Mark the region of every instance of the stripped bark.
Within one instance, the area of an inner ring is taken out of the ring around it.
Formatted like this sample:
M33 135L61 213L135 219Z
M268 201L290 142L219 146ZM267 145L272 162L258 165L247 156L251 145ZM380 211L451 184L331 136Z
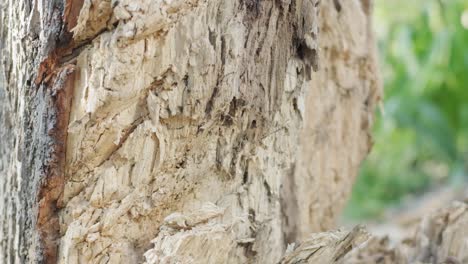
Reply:
M3 235L0 255L8 262L110 263L157 262L218 260L226 262L274 263L281 260L289 243L306 238L308 233L333 228L335 219L348 196L359 165L371 146L370 129L374 109L380 95L368 1L264 0L182 0L172 1L152 0L10 1L2 7L2 45L4 83L1 95L2 142L0 146L2 182L1 201Z

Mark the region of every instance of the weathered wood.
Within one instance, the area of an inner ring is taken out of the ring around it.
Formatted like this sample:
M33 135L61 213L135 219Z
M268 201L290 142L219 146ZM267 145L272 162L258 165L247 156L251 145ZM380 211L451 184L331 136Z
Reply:
M345 263L355 264L370 264L377 263L392 264L396 263L400 264L411 263L434 263L455 264L468 263L468 245L466 239L468 236L468 203L456 201L451 204L443 208L438 209L425 216L421 216L419 223L411 232L407 232L402 241L391 241L386 237L373 237L364 243L357 247L345 257Z
M10 1L2 6L2 47L4 82L0 96L1 138L1 180L2 240L0 256L8 262L127 263L189 257L197 261L216 259L232 262L275 263L283 257L288 243L306 238L308 233L334 228L334 220L347 198L358 167L371 145L369 133L374 108L380 97L368 1L266 0L184 0L172 1L152 0ZM224 240L224 249L212 252L200 246L203 242L214 249Z

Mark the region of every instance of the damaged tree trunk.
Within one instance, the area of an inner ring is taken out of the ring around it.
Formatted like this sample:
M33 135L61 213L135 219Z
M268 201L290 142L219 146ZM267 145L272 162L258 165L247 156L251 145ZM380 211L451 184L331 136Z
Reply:
M330 229L349 195L359 165L371 147L370 129L374 108L380 97L370 16L371 0L172 0L49 0L8 0L1 7L2 74L0 94L0 186L1 234L0 255L5 263L272 263L293 258L284 257L288 244L305 239L311 233Z

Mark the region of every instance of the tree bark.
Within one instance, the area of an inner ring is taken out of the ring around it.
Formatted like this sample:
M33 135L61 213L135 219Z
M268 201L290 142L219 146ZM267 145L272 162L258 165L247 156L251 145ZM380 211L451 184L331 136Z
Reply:
M348 197L360 163L371 147L370 129L374 108L381 96L371 26L371 0L219 0L111 0L52 1L36 0L8 0L1 8L2 88L0 92L1 144L0 185L1 235L0 256L8 263L228 263L275 263L283 259L289 243L305 239L309 233L329 230ZM353 242L343 236L344 243Z

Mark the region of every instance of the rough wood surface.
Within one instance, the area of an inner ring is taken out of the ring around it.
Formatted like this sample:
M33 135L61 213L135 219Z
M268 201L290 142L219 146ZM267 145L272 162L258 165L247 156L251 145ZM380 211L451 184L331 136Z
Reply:
M150 241L156 238L156 246L171 247L166 243L158 243L159 229L167 216L177 212L195 211L208 201L215 204L226 212L214 227L201 226L205 236L236 223L236 233L226 232L223 239L230 241L224 256L240 256L258 263L273 263L281 258L287 243L310 231L318 231L332 227L334 218L345 200L359 163L369 148L368 130L374 105L379 96L368 16L360 1L352 1L339 9L330 1L322 3L322 21L318 15L319 4L315 1L157 1L143 1L104 1L85 2L73 32L76 41L93 40L77 57L78 79L75 86L67 146L67 174L69 178L64 191L65 209L60 213L63 233L60 251L62 263L105 261L140 261L151 246ZM181 231L170 236L174 243L188 243L194 252L179 252L197 259L207 252L195 248L199 241ZM322 60L321 71L311 73ZM300 155L298 145L303 145L305 154ZM318 49L323 50L323 59L318 58ZM304 120L308 129L301 130ZM334 192L319 190L324 187Z
M350 231L337 231L318 233L313 234L299 245L295 249L293 244L286 253L285 257L281 261L282 264L306 263L349 263L347 258L348 254L360 246L368 240L369 236L365 230L359 226Z
M468 203L455 201L450 205L439 209L421 218L417 227L406 234L405 238L400 241L392 241L387 237L379 237L368 233L361 227L357 227L350 231L332 231L312 234L298 245L291 244L281 262L282 263L335 263L358 264L373 264L377 263L388 264L457 264L468 263L468 245L467 241L468 233Z
M347 198L358 167L372 145L369 133L374 108L380 97L368 0L331 1L303 0L262 1L258 0L151 0L10 1L2 6L2 48L4 84L0 94L2 126L1 162L2 186L0 209L3 213L1 256L9 262L110 263L156 262L160 261L223 259L227 262L275 263L282 258L289 243L307 238L310 232L318 232L334 227L334 220Z
M468 203L456 201L450 205L435 211L425 216L421 216L421 220L417 226L412 232L408 232L404 238L400 241L391 241L386 237L373 237L347 255L347 263L371 264L373 263L396 264L414 263L417 264L427 263L442 264L457 264L468 263Z

